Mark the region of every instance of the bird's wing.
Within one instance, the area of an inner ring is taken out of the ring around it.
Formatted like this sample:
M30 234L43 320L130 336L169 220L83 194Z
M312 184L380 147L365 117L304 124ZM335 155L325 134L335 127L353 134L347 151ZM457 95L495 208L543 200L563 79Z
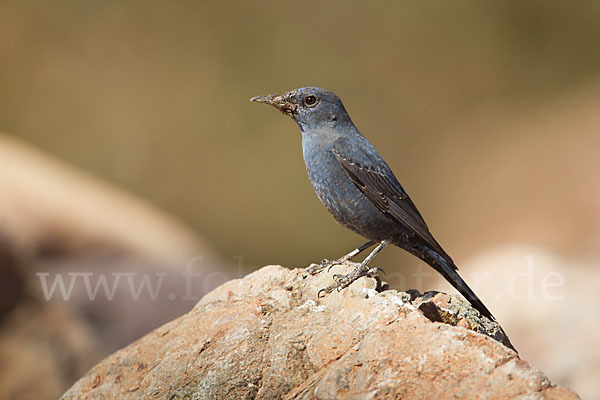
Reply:
M441 247L431 234L424 220L414 204L383 160L374 158L370 161L363 152L360 157L361 161L354 159L339 148L343 146L334 146L333 153L355 185L365 194L378 209L390 215L422 239L441 255L447 256ZM373 166L376 164L385 168Z

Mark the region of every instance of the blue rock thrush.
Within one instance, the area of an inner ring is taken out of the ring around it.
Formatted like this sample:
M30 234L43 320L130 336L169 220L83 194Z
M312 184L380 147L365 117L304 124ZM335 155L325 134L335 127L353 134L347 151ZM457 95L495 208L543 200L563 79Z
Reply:
M456 265L431 234L423 218L380 154L355 126L337 95L322 88L308 87L293 90L281 95L254 96L251 101L272 105L295 120L301 129L303 154L308 174L317 195L327 209L341 225L367 238L368 242L341 258L333 261L325 260L319 265L315 265L308 269L308 273L315 274L327 267L337 263L344 263L371 246L379 244L350 274L334 276L336 283L322 290L328 293L335 289L345 288L361 276L372 276L377 274L377 269L368 267L369 261L387 245L394 244L421 259L435 269L467 299L478 311L489 319L494 320L492 314L458 274Z

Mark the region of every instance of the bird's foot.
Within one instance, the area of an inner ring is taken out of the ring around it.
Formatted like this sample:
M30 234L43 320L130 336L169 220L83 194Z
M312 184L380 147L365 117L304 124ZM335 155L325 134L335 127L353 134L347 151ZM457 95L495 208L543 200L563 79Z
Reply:
M324 259L318 264L312 264L303 272L302 277L306 278L310 275L317 275L325 269L328 271L335 265L354 265L358 264L350 261L350 257L345 256L335 260Z
M386 273L380 268L369 268L367 265L359 264L356 268L346 275L336 274L333 277L335 283L327 287L322 289L318 291L317 297L321 298L337 289L338 292L350 285L355 281L364 276L371 277L377 277L379 272Z

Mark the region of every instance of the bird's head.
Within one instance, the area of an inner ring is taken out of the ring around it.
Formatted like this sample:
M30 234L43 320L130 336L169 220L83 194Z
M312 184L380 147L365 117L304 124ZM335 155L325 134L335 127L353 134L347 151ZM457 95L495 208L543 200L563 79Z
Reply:
M341 101L337 95L330 91L321 88L313 87L306 87L304 88L295 89L280 95L273 95L257 96L250 99L252 101L271 105L278 109L283 113L292 117L298 124L303 132L313 129L332 127L342 123L352 122L351 121Z

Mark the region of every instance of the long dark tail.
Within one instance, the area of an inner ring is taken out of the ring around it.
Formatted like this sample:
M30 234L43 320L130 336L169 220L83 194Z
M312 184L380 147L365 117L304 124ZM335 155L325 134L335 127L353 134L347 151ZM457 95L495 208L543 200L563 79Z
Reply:
M488 309L460 276L457 267L449 256L438 246L440 251L436 251L428 246L415 246L410 248L410 252L420 258L427 263L442 275L461 295L467 299L472 306L491 321L497 321ZM518 353L516 349L512 344L500 325L498 323L498 327L502 336L498 340L511 349Z
M424 260L443 276L460 294L468 300L471 305L490 320L495 321L495 318L484 304L462 278L458 273L458 269L452 260L447 256L445 257L430 249L428 257L424 257Z

